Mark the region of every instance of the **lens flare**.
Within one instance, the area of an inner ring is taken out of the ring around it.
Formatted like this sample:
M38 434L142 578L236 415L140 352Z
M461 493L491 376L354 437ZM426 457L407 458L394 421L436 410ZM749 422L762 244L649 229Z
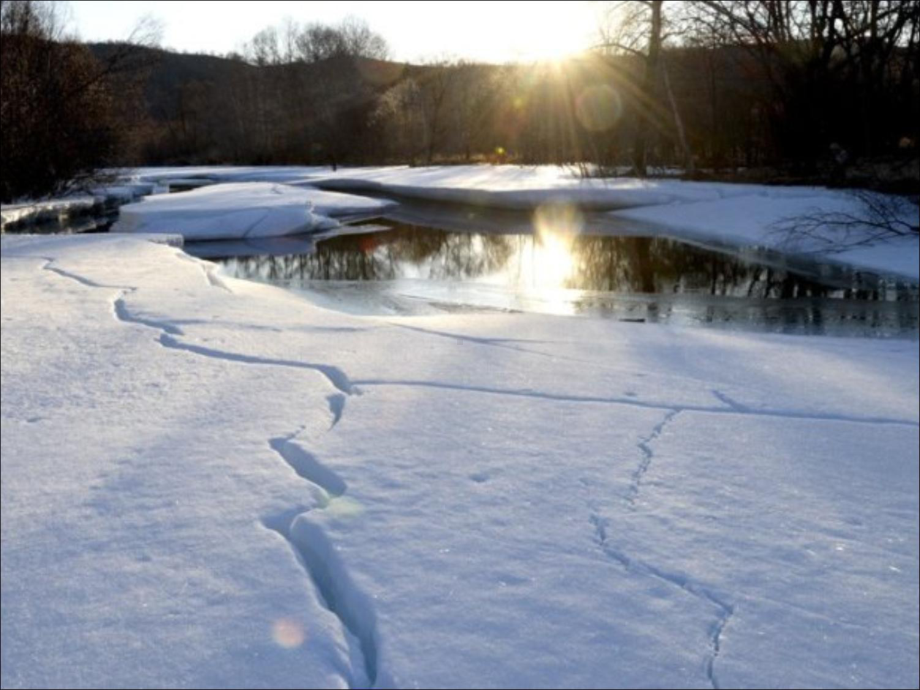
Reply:
M304 643L306 636L303 627L298 621L288 618L282 618L273 622L272 627L272 637L275 643L281 647L287 649L293 649L299 647Z
M579 94L576 103L576 116L580 124L590 132L602 132L611 129L619 120L622 113L622 102L618 92L606 85L587 87Z
M363 506L355 499L345 496L333 498L325 509L325 512L331 516L338 518L351 518L356 517L362 514L364 510Z

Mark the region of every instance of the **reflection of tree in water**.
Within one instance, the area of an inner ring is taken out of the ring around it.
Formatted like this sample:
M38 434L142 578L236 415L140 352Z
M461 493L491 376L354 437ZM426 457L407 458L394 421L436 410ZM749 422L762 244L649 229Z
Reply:
M917 326L917 288L885 280L864 280L857 275L851 277L852 287L834 287L820 284L784 271L757 265L662 238L580 237L573 248L578 267L566 286L601 292L661 294L676 293L747 298L700 302L691 310L685 302L682 310L701 323L755 322L778 332L824 334L829 327L855 328L855 332L874 332L880 329L896 332L914 332ZM666 299L632 303L605 302L597 297L586 297L575 302L579 311L610 314L617 318L645 321L669 321L676 304ZM897 302L913 303L914 309L890 308L892 298ZM820 298L836 298L829 302Z
M359 281L390 280L405 276L410 267L422 277L440 280L474 278L500 270L507 264L512 252L512 238L508 236L442 232L402 224L387 232L356 235L345 235L319 242L312 254L239 258L237 264L242 275L259 275L271 281L314 280Z
M577 239L573 248L576 267L566 287L598 291L652 293L707 293L712 295L763 298L826 297L833 289L790 274L743 262L728 255L717 254L665 238L582 236Z
M521 284L525 277L539 284L541 275L522 276L528 265L529 253L540 250L540 240L531 235L512 235L448 232L417 226L391 223L390 231L339 236L318 242L312 254L237 258L237 275L259 277L274 282L303 281L381 281L407 277L436 280L470 280L504 273L510 284ZM688 293L761 299L791 299L813 297L840 297L867 300L887 299L884 281L869 288L844 289L822 285L787 272L758 265L665 238L620 237L580 235L571 244L571 270L561 287L602 292L659 294Z
M506 267L513 253L516 237L504 235L456 233L438 233L442 235L436 249L432 251L433 247L429 246L427 252L416 252L409 246L404 249L401 245L397 251L400 256L418 263L427 262L429 270L429 278L439 280L453 280L475 278L498 272Z

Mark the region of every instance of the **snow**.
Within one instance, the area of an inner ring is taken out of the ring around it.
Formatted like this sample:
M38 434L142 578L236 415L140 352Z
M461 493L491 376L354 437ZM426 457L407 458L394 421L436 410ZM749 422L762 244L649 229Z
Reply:
M437 166L422 168L393 168L343 169L334 174L314 177L317 184L348 190L371 190L427 200L457 202L505 208L528 209L544 204L559 203L575 204L583 208L610 209L712 199L742 193L749 186L628 178L582 178L572 169L556 166L471 166Z
M917 342L754 335L519 314L365 318L326 311L289 292L223 277L214 265L132 235L5 238L2 245L2 640L2 687L917 687L918 679L918 433L920 390Z
M301 192L307 196L314 205L314 210L320 214L336 218L346 216L378 216L382 210L396 206L397 202L381 199L376 199L350 194L327 191L311 188L301 188Z
M920 240L918 236L898 238L868 246L845 246L855 238L841 238L840 247L830 247L818 238L795 239L783 227L803 216L826 214L846 214L857 218L864 215L858 200L848 193L825 190L814 190L811 195L803 195L809 188L800 188L792 195L789 189L765 189L755 194L715 201L660 206L622 211L612 214L616 218L632 222L651 232L662 232L673 235L715 239L735 243L760 245L818 254L841 262L884 273L899 274L915 280L920 279ZM831 226L822 234L833 242L835 231ZM916 224L916 206L913 219Z
M583 207L608 209L686 201L706 200L743 193L754 186L685 182L670 180L639 180L634 178L584 179L572 168L556 166L501 166L463 165L419 167L394 166L338 169L335 173L328 168L264 167L141 168L134 172L135 179L167 181L173 176L198 177L219 181L278 181L290 184L314 184L346 191L367 190L426 200L468 203L502 208L529 209L545 203L560 201L577 204Z
M153 193L155 189L155 184L147 182L142 182L122 181L122 184L116 184L96 187L90 190L95 196L101 198L106 203L110 205L116 205L128 203L142 197Z
M123 207L113 230L117 232L179 233L187 240L214 240L267 237L297 234L334 227L338 223L329 216L359 213L373 214L388 206L390 202L266 182L243 182L208 186L182 193L149 197L141 202Z

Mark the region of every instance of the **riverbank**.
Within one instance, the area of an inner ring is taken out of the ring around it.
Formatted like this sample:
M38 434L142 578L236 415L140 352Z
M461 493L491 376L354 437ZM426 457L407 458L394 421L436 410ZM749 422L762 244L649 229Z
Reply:
M901 236L881 232L863 194L819 187L690 182L671 179L583 178L573 169L557 166L463 166L345 168L334 171L328 168L287 166L217 166L161 168L141 168L119 172L120 190L166 191L171 183L185 185L272 183L279 187L318 188L350 193L351 207L374 207L375 201L358 196L363 192L411 199L501 209L533 210L543 206L570 206L581 210L608 212L610 218L604 233L635 234L639 232L731 243L739 247L772 248L794 255L810 256L877 273L920 281L920 236L913 231ZM4 226L9 229L47 217L50 209L57 215L68 212L63 200L3 207ZM157 199L156 204L170 223L164 231L183 234L182 210L189 202ZM908 226L917 226L917 205L897 197L878 197L892 202L891 218ZM306 221L273 223L271 217L259 221L283 235L293 228L310 228ZM128 207L127 215L147 214L149 204L142 203ZM242 225L230 234L235 237L252 224L247 215ZM211 214L218 218L223 209L208 199ZM188 224L197 226L199 212L189 211ZM235 212L236 198L246 194L242 191L227 196ZM209 196L207 187L202 188L202 200ZM298 191L291 189L289 198L298 197ZM304 200L304 216L310 209Z

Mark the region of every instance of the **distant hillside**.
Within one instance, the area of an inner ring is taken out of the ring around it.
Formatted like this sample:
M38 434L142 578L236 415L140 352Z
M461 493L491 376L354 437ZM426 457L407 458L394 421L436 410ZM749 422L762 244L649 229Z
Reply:
M157 121L165 121L177 116L179 94L191 87L221 91L232 88L242 80L253 79L261 73L290 69L290 66L255 66L239 58L190 53L181 53L155 48L135 47L134 63L141 67L148 114ZM397 81L406 69L405 64L362 58L343 58L353 65L354 74L365 85L384 88ZM294 67L305 81L330 69L341 69L340 58L313 64L300 64ZM104 59L125 47L121 43L91 43L87 45L97 58Z
M134 60L141 66L143 107L153 132L145 131L142 162L324 162L341 156L351 162L372 162L391 157L393 135L373 128L381 124L375 116L382 96L395 85L409 78L418 86L393 95L392 118L406 111L400 136L411 159L428 157L427 151L411 152L413 139L426 140L420 149L435 148L443 155L487 155L500 146L522 161L564 162L579 154L577 142L546 143L544 129L570 130L571 107L563 102L596 85L610 82L622 97L624 111L628 110L639 68L634 58L587 55L571 62L560 85L558 72L527 66L478 65L448 73L433 65L415 65L343 56L314 63L256 66L238 58L138 48ZM740 93L752 88L752 74L740 66L741 51L722 49L715 58L700 51L676 51L671 62L673 88L693 131L706 127L726 132L738 142L749 138L746 112L730 113L729 101L736 106L748 102ZM125 46L112 43L96 43L88 46L102 60ZM609 145L625 149L632 131L620 127L619 140Z

